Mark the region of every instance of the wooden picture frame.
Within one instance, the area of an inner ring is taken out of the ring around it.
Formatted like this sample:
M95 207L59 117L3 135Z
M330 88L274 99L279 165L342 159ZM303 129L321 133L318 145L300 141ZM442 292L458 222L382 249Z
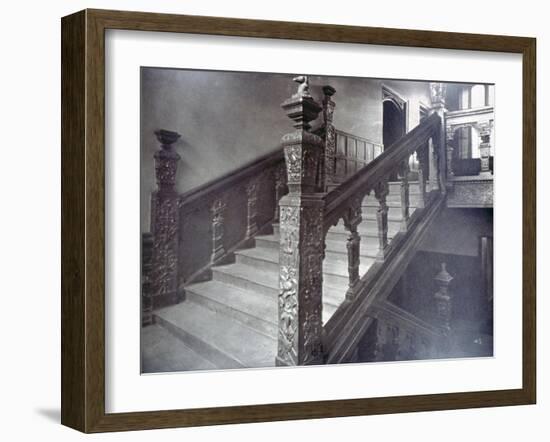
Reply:
M97 432L333 417L528 404L536 403L536 149L536 42L534 38L316 24L100 10L85 10L62 18L62 407L61 418L63 424L84 432ZM523 385L519 389L289 403L110 414L105 412L105 91L105 33L107 29L135 30L333 42L516 53L523 56L523 363Z

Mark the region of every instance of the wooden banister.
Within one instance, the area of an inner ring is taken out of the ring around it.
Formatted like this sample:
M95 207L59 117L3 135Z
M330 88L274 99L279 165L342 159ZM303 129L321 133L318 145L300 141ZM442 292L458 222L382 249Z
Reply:
M444 183L439 183L443 155L442 128L443 108L437 108L414 129L339 185L334 180L334 170L326 164L335 158L334 135L336 131L332 124L334 105L331 98L335 92L333 88L325 87L324 108L317 104L309 92L307 77L296 77L301 86L298 91L281 105L294 123L295 131L282 136L289 192L280 202L280 267L278 365L299 365L349 361L366 324L365 318L372 300L386 298L397 282L408 261L414 256L421 238L444 205L445 193ZM320 326L323 304L323 264L326 234L341 218L349 235L347 243L349 284L344 301L324 327ZM379 204L377 215L379 250L377 260L362 277L359 273L360 239L357 228L361 221L362 199L373 190ZM404 220L401 230L389 244L388 238L388 207L386 200L389 190L389 178L398 174L402 175L401 197ZM409 217L409 203L408 166L410 158L416 152L420 163L419 177L421 208ZM323 108L324 125L312 132L310 124ZM436 176L436 185L426 191L426 178Z
M277 147L276 149L262 156L247 163L235 170L233 170L217 178L199 186L187 192L180 194L179 199L179 206L184 209L188 208L191 209L194 204L203 202L204 198L241 183L274 166L281 164L284 160L284 153L282 147Z
M415 128L388 148L371 162L364 167L326 195L325 200L325 222L331 225L335 223L346 209L350 198L360 196L366 196L378 183L386 178L416 151L422 148L430 138L436 136L441 128L441 118L435 113L428 117Z

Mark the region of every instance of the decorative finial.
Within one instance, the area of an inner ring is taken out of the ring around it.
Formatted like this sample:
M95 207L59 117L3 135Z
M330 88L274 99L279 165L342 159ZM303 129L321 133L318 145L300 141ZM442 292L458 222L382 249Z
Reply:
M446 83L441 83L431 82L430 85L430 90L431 98L433 106L443 106L443 108L445 104L446 92Z
M159 129L154 132L157 138L157 139L161 144L163 148L166 148L176 142L181 136L180 134L174 131L171 131L163 129Z
M447 272L446 263L442 262L441 265L441 269L437 276L436 275L435 280L439 282L442 286L447 286L454 278Z
M302 75L293 78L293 81L297 82L299 85L297 92L288 99L283 102L281 106L285 111L290 119L294 121L293 125L296 129L308 131L311 127L309 123L317 118L322 108L312 97L309 90L309 81L307 76Z
M297 82L299 85L297 92L294 96L303 97L311 97L311 95L309 89L309 77L304 75L293 77L293 81Z
M336 92L335 88L329 85L326 85L322 88L324 95L329 97L333 96Z

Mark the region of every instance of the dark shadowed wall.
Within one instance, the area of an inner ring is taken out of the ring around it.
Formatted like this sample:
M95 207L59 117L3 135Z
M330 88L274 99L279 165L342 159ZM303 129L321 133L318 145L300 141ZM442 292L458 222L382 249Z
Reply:
M279 105L296 91L296 85L292 80L293 74L276 74L183 70L177 69L141 68L141 219L142 231L149 231L150 206L150 193L155 189L154 165L153 154L159 147L154 134L155 130L161 128L179 132L182 136L174 147L181 157L178 168L177 189L181 192L185 192L238 168L245 163L278 148L281 137L292 129L291 123ZM339 129L378 143L382 143L382 83L389 86L409 101L408 125L410 130L419 123L419 103L429 104L429 92L427 83L342 77L328 77L310 76L311 92L319 103L322 99L322 86L329 84L336 89L335 126Z

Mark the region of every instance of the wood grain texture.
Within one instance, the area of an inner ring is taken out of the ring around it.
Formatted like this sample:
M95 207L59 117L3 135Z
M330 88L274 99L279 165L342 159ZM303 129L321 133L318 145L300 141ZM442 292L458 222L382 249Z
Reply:
M62 359L61 363L62 385L62 400L61 419L64 424L81 429L85 427L85 384L83 375L85 371L85 270L84 224L85 220L84 183L85 163L84 159L85 145L85 57L81 50L85 39L85 14L81 12L64 19L62 30L62 137L61 218L62 244L62 287L61 308L62 330L61 337Z
M535 78L535 39L519 37L297 23L98 10L85 10L62 19L62 423L85 432L114 431L314 418L526 404L534 403L536 395L535 309L536 257L535 253L536 231ZM104 168L105 140L104 29L121 29L305 40L521 53L523 57L523 114L524 128L523 151L524 202L523 319L523 389L312 402L113 414L105 414L105 255L105 173Z

